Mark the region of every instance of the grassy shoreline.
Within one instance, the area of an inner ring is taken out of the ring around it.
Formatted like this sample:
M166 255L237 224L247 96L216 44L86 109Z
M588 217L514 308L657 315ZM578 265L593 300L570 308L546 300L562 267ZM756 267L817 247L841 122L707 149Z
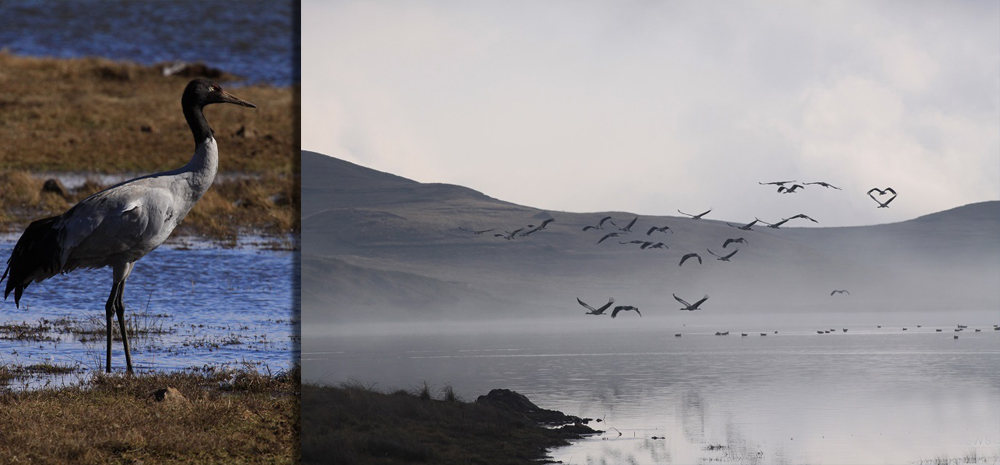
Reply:
M528 408L520 409L512 405L483 399L494 395L482 396L474 402L466 402L456 396L449 386L444 387L437 399L426 384L416 391L397 390L387 393L355 383L337 386L302 385L302 404L309 407L302 412L302 463L328 463L345 465L368 464L432 463L437 464L516 464L546 462L549 449L569 444L569 440L596 432L583 424L589 420L565 416L558 412L539 409L522 397ZM557 423L551 418L570 419L574 423L560 428L549 427Z
M74 386L21 391L0 391L0 463L297 463L299 459L299 369L290 372L269 376L250 371L197 373L191 372L131 376L96 374Z
M180 109L180 95L191 76L163 76L160 68L97 58L65 59L21 57L0 51L0 85L6 90L0 101L3 112L0 134L5 146L0 152L0 232L18 233L33 220L59 214L87 196L113 184L101 182L96 175L114 173L151 173L183 167L193 152L194 144ZM185 219L174 234L206 237L229 245L242 235L285 236L299 232L300 185L298 134L298 87L277 88L265 85L238 86L238 78L224 74L217 79L227 90L258 105L257 109L227 108L222 104L205 109L220 145L220 177ZM54 173L70 173L91 177L75 188L44 186Z

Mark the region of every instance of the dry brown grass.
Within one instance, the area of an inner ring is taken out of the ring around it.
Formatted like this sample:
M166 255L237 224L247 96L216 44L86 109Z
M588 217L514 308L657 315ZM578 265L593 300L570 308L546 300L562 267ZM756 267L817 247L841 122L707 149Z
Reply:
M61 59L19 57L0 51L0 115L0 140L5 141L0 153L0 227L10 232L22 229L31 220L60 213L101 186L89 183L66 199L55 194L41 192L42 172L123 173L149 173L178 168L188 161L195 145L180 109L180 94L190 78L177 76L165 77L154 67L95 58ZM244 230L271 235L297 231L298 191L298 89L263 86L236 87L224 81L220 83L235 95L258 105L257 110L223 104L207 107L206 115L215 130L220 149L220 173L241 173L253 175L253 179L218 182L188 216L184 226L187 233L226 236Z
M160 374L129 377L98 375L78 387L0 394L0 463L293 463L298 461L299 373L295 371L280 378L270 377L251 372L240 372L229 390L220 390L220 382L231 377L226 373L202 374L186 373ZM176 388L188 400L175 402L156 400L154 392L167 387Z

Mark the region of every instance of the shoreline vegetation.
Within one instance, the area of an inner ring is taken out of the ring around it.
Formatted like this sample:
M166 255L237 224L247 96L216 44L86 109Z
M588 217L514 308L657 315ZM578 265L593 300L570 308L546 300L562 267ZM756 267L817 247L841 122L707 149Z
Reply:
M253 370L158 373L133 376L94 374L72 386L15 391L0 390L0 463L298 463L300 369L296 366L292 370L274 375L261 374Z
M301 385L302 404L310 406L302 414L302 463L331 463L343 465L421 463L448 464L514 464L551 462L547 451L589 434L601 433L585 425L591 420L540 408L518 393L503 389L495 389L471 403L459 398L448 384L436 393L425 383L418 389L381 392L373 386L352 382L337 386Z
M141 175L176 169L186 164L194 150L190 132L180 110L180 95L189 80L206 74L239 97L255 103L258 109L242 112L212 107L207 108L220 148L220 169L215 183L174 232L174 236L204 237L224 246L236 246L241 236L252 235L279 238L275 248L297 248L297 241L287 239L299 233L300 178L297 123L299 112L297 86L280 88L266 85L241 86L238 77L202 66L191 66L191 72L164 76L163 65L146 66L128 62L94 58L64 59L23 57L1 51L0 56L0 85L6 90L0 99L3 112L0 136L6 146L0 152L0 233L19 233L33 220L60 214L80 200L121 180L105 180L124 173ZM63 181L69 177L83 180L73 183Z

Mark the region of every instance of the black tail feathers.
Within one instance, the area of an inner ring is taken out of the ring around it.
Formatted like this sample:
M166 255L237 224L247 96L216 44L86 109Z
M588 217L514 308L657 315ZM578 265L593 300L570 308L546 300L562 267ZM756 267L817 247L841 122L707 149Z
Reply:
M19 307L19 300L25 288L32 282L50 277L58 273L60 269L60 256L61 250L58 239L58 230L52 228L60 217L56 216L35 221L28 226L17 242L7 262L7 268L0 280L8 278L4 293L5 301L13 289L16 307Z

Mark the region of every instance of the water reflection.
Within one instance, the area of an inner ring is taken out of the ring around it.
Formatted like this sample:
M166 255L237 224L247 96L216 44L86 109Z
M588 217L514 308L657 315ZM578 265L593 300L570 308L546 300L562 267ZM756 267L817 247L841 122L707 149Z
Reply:
M808 327L783 327L765 338L717 337L710 331L688 333L676 339L669 320L644 319L643 326L594 328L589 332L559 328L505 331L489 324L492 331L418 332L371 337L358 333L305 339L304 379L332 383L354 379L377 384L380 388L411 387L425 380L434 387L449 383L467 400L501 386L523 393L540 406L604 421L590 425L608 432L552 452L553 458L567 464L614 463L911 463L932 457L961 458L974 449L979 457L1000 457L1000 346L1000 332L964 333L959 341L925 326L918 332L858 328L838 335L817 335Z
M168 371L192 368L211 368L246 365L256 369L275 371L289 368L298 358L298 318L293 306L293 296L298 295L294 252L251 249L179 248L161 246L138 262L128 282L125 295L126 313L134 325L130 340L136 370ZM25 290L20 309L15 308L12 298L2 303L4 309L0 317L0 366L11 367L59 366L72 369L67 381L71 382L86 371L103 370L105 351L104 303L110 288L111 274L109 269L75 271L33 284ZM113 344L113 370L124 369L124 356L120 340ZM13 241L1 241L0 256L9 257ZM45 383L50 379L15 380L15 383ZM22 326L36 331L19 330Z

